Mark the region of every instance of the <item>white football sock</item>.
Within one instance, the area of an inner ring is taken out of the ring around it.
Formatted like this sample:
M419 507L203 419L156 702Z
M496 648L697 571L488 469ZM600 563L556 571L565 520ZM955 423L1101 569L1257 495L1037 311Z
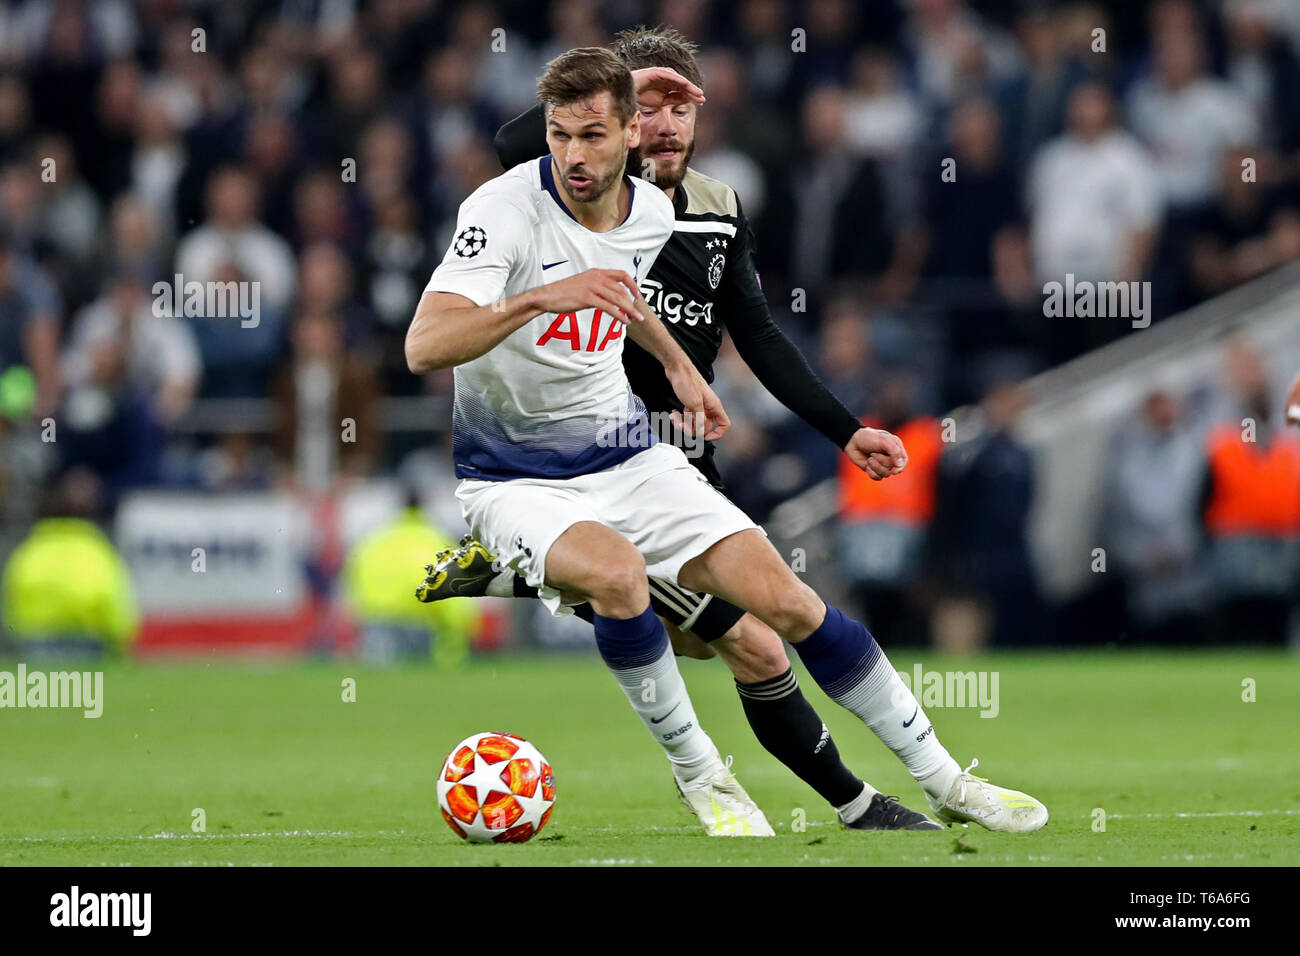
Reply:
M860 718L889 748L930 795L942 798L960 773L960 768L939 742L934 727L869 631L860 623L829 604L823 622L812 634L793 644L810 673L830 698Z
M914 696L882 652L868 672L856 686L836 698L838 702L859 717L904 764L916 781L930 794L940 798L944 796L962 770L940 742L932 723Z
M610 669L643 724L664 750L670 762L674 776L685 789L691 789L720 766L720 758L713 742L700 726L691 701L679 672L673 651L669 646L660 658L651 663L626 669Z

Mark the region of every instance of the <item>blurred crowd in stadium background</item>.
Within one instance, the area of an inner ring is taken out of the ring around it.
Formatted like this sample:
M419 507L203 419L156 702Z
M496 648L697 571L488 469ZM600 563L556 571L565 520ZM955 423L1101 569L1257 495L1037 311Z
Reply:
M1012 430L1026 400L1017 382L1134 330L1126 319L1045 319L1041 287L1069 272L1082 279L1151 280L1155 322L1300 257L1300 2L1277 0L1040 3L1005 0L659 0L500 2L436 0L22 0L0 3L0 488L5 553L45 514L109 521L126 494L144 487L219 492L283 489L324 497L371 475L439 475L445 485L451 373L409 375L401 343L422 287L449 244L459 201L500 170L490 144L496 128L531 104L542 65L565 48L606 43L614 30L640 22L670 24L700 42L706 94L693 166L736 187L756 230L763 282L777 319L852 410L903 435L912 457L907 475L874 487L762 389L730 348L719 362L717 387L735 423L719 449L733 497L756 518L818 481L839 480L838 572L890 639L926 640L926 602L938 592L970 592L988 599L997 644L1050 642L1052 609L1039 599L1025 539L1035 464ZM1107 503L1108 542L1127 594L1117 632L1156 639L1211 638L1213 543L1253 506L1208 483L1220 454L1211 426L1256 416L1264 454L1245 497L1300 498L1298 441L1277 428L1282 383L1244 346L1225 348L1225 373L1194 394L1152 394L1120 437ZM1242 586L1247 607L1218 601L1256 639L1281 640L1295 591L1294 566L1266 549L1237 563L1272 566ZM154 306L154 282L257 281L261 305L255 326L224 316L173 316ZM947 446L939 435L946 410L982 401L990 425L978 442ZM1279 547L1295 548L1300 519L1293 504L1249 515ZM316 591L329 594L345 560L338 554L316 565ZM341 418L355 421L354 441L337 440ZM453 508L436 540L459 535ZM940 178L943 159L956 159L956 181ZM58 440L37 441L52 420Z

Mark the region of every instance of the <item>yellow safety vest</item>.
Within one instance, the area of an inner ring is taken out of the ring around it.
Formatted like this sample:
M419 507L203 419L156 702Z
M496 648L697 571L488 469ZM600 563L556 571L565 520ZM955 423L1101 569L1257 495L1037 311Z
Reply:
M39 520L7 561L0 586L0 614L9 637L20 642L52 638L87 638L110 642L124 648L134 640L139 630L139 617L128 569L108 537L92 522L70 518L50 518Z

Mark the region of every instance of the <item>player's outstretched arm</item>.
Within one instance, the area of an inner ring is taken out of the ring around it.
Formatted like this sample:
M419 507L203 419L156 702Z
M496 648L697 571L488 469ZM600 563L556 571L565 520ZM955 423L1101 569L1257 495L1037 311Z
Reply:
M409 370L414 374L421 375L439 369L459 365L483 355L515 330L542 312L532 301L532 292L523 293L487 306L480 306L465 296L447 292L426 292L422 296L405 340L405 353Z
M876 481L902 472L908 461L901 440L887 431L864 427L858 418L829 390L773 318L758 280L754 236L737 198L737 207L740 220L733 250L716 299L739 355L773 396L843 450L853 463Z
M902 473L908 458L901 441L890 432L864 426L833 394L810 367L802 354L773 320L764 300L728 311L727 323L738 351L760 382L788 408L840 447L855 465L876 480Z
M456 293L429 291L423 295L406 338L405 351L409 369L416 375L465 363L487 353L505 338L540 314L573 312L594 307L625 322L639 318L629 306L627 288L634 285L626 274L617 270L592 269L484 306Z

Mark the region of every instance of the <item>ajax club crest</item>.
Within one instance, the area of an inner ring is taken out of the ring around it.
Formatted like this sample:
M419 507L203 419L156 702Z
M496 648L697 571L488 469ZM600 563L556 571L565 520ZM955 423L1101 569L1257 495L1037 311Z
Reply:
M708 268L708 280L711 289L717 289L721 280L725 263L725 256L720 253L714 256L710 262Z

